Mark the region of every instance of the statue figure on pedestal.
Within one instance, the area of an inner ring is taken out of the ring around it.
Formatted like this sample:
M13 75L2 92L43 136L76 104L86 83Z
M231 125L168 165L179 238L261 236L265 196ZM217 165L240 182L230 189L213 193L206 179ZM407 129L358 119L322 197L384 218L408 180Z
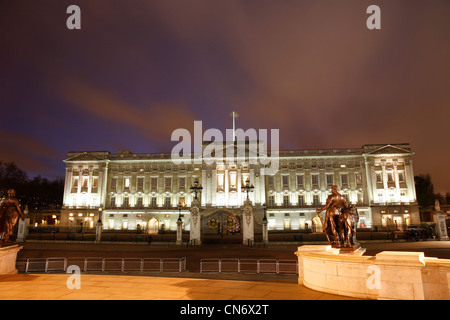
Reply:
M19 216L24 221L24 216L20 208L18 199L15 196L15 190L12 189L8 190L8 197L2 200L0 204L0 235L2 243L10 242L10 238L14 232L14 228L18 221Z
M317 208L316 211L319 215L322 211L326 210L325 219L323 222L323 231L326 235L329 243L336 246L339 246L339 237L338 233L339 219L342 212L340 211L343 209L349 209L349 207L346 198L340 194L337 190L337 186L333 184L332 189L332 193L328 197L325 204L321 209Z
M339 217L339 225L338 223L339 229L340 239L341 245L346 245L344 246L350 247L355 244L356 240L356 227L359 220L359 215L357 209L352 204L347 208L343 208L341 213Z

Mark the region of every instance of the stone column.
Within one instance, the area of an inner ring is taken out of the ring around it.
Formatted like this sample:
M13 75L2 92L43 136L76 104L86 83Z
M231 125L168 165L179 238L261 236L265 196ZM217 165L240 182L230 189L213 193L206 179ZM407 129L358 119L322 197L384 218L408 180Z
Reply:
M97 221L96 228L96 234L95 243L99 243L101 242L102 234L103 225L101 220L99 216L99 220Z
M28 216L28 206L26 206L23 212L24 216L24 222L23 220L19 218L18 221L18 232L16 241L19 242L25 242L26 237L28 233L28 227L30 220L30 219Z
M436 231L439 240L450 240L447 231L446 218L445 213L441 211L439 202L436 198L435 203L435 209L433 217L435 222L436 222Z
M182 221L180 217L177 221L177 232L176 245L182 245Z
M200 208L199 210L200 205L199 201L197 199L193 199L191 204L190 213L190 245L201 245L201 221Z
M269 244L268 233L268 223L267 219L263 219L262 224L262 231L263 241L263 245L266 246Z
M248 246L253 246L254 242L254 208L253 208L251 200L247 199L246 201L245 199L244 205L242 211L242 220L241 222L243 234L243 245Z

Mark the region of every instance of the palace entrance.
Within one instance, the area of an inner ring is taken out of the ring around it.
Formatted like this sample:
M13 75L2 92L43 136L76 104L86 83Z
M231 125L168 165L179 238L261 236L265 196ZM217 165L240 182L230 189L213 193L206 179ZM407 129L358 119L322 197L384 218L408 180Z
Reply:
M241 230L241 222L240 215L234 212L224 209L220 209L214 211L209 214L202 215L202 243L239 243L242 241Z

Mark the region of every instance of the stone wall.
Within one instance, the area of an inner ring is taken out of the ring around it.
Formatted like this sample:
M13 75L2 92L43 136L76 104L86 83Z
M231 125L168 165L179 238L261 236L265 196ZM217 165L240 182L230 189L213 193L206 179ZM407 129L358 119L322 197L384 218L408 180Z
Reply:
M423 252L410 252L386 251L379 253L375 256L362 256L338 253L340 250L324 245L308 245L299 247L297 253L299 264L299 283L318 291L360 298L371 299L441 300L450 300L450 259L425 258Z

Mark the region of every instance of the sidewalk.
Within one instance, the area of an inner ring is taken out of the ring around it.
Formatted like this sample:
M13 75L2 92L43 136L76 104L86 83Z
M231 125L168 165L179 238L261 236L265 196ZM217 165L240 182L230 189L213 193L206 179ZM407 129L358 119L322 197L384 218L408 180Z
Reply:
M193 278L105 275L80 274L80 289L69 289L66 284L71 274L18 274L14 275L0 275L0 300L146 300L356 300L352 298L323 293L310 289L296 283L265 282L251 281L222 280Z

